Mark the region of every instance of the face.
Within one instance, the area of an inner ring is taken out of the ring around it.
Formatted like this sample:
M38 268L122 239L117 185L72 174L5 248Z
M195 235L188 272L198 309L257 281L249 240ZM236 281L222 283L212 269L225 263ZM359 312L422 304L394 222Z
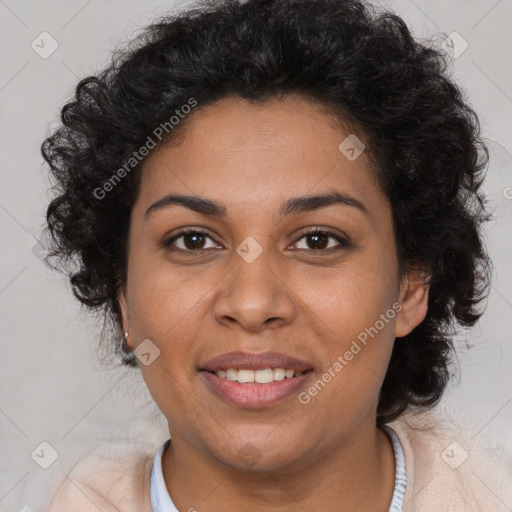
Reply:
M225 99L191 113L178 143L153 150L142 173L140 191L131 215L127 280L119 298L131 350L150 339L151 364L139 366L149 390L168 422L171 436L177 449L236 468L249 467L275 471L308 463L336 450L343 442L375 427L377 401L395 338L406 334L425 317L426 295L407 277L399 277L390 204L376 181L366 150L354 160L352 152L344 153L337 147L352 132L314 102L293 96L256 105L237 98ZM276 379L272 382L239 383L228 379L251 380L251 367L257 380ZM304 372L293 378L283 377L279 368ZM246 370L223 377L222 371L230 368ZM204 201L178 200L172 196L194 196ZM364 134L353 131L364 142Z

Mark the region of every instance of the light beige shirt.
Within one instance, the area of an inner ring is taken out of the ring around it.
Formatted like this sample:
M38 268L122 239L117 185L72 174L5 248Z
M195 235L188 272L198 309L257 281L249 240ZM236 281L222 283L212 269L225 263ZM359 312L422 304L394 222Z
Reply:
M402 512L512 512L512 464L497 445L491 445L479 435L463 432L462 428L429 413L417 415L407 414L389 424L398 436L404 452L407 481ZM89 455L77 463L63 483L57 490L48 512L152 512L150 497L150 476L154 457L158 447L153 449L133 450L114 457L102 455L98 453Z

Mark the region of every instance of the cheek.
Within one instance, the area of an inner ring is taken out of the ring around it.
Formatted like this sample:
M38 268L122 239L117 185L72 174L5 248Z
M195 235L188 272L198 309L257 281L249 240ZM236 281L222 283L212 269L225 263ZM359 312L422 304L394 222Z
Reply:
M128 295L131 332L136 345L146 338L152 341L160 352L158 358L149 366L139 365L144 379L153 398L164 414L169 403L174 404L185 402L188 395L179 390L189 389L192 378L196 378L195 371L191 355L194 349L194 340L200 338L199 333L205 318L205 296L216 280L209 278L207 274L199 275L190 268L186 270L172 269L169 264L142 265L138 260L144 261L144 257L135 255L130 262L127 291ZM187 403L175 410L186 410Z
M319 272L302 280L300 287L308 307L332 337L347 341L371 326L379 319L381 315L391 310L384 327L379 325L381 330L387 334L391 329L394 317L392 306L397 297L396 290L396 274L376 258L355 258L346 264L334 270Z
M322 341L324 355L322 373L336 374L330 391L339 397L360 396L365 393L370 400L377 395L386 371L394 340L394 328L398 306L396 302L396 276L376 258L362 258L325 276L316 275L314 280L310 278L302 283L306 304L314 323L318 339Z
M135 255L130 262L128 280L128 291L130 302L130 316L135 329L139 330L141 335L158 340L176 337L172 333L177 332L187 327L192 328L196 323L193 319L202 318L199 312L204 305L204 298L215 283L215 277L204 271L199 271L191 266L184 268L173 266L168 262L147 258L142 255ZM152 264L145 263L152 260Z
M201 326L205 318L205 296L212 285L205 276L194 275L192 270L172 269L167 265L142 265L132 268L128 289L130 308L130 320L134 338L137 343L144 339L150 339L158 348L160 352L158 358L149 366L139 365L146 385L155 402L166 417L181 422L190 415L199 416L202 409L192 412L198 402L190 399L191 384L197 377L193 360L194 340L199 339Z

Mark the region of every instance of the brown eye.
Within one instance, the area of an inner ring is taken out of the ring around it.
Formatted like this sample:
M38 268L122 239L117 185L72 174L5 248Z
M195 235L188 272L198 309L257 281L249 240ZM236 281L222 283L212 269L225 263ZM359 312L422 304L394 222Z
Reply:
M186 252L190 252L209 249L218 247L218 245L207 233L200 230L192 229L182 231L163 243L163 246L168 249L185 251ZM208 240L212 241L212 245L207 246Z
M182 235L183 240L183 244L186 249L194 250L203 248L205 243L205 236L202 234L196 233L194 234L188 234Z
M324 251L336 250L352 246L347 240L336 234L329 232L316 229L304 234L294 245L298 245L301 240L305 241L302 247L296 247L296 249L301 250Z
M321 250L326 249L329 243L329 236L325 234L317 233L312 234L308 234L305 238L312 244L308 244L310 248L315 249L319 249Z

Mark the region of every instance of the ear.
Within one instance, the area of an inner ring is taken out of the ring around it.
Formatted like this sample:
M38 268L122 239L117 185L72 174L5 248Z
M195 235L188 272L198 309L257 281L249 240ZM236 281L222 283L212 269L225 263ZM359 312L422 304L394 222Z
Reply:
M122 324L121 326L123 334L127 331L129 331L129 324L128 305L126 297L126 289L123 285L123 287L119 289L117 296L119 306L121 313Z
M404 276L401 283L399 301L403 308L398 312L395 327L395 337L402 337L407 335L418 325L423 321L427 313L428 306L429 284L429 273L424 270L416 270L409 270Z

